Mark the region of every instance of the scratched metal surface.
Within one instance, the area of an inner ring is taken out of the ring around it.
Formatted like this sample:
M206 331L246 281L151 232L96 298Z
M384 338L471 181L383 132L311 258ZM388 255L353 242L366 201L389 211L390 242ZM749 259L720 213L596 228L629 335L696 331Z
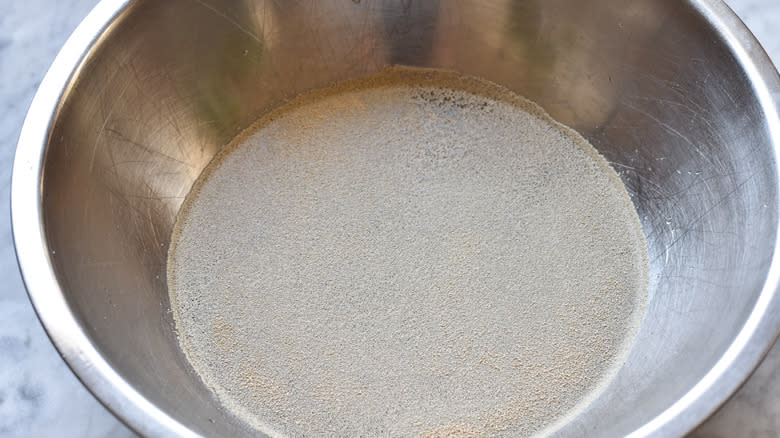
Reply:
M625 366L606 391L588 410L560 429L560 436L622 436L656 419L646 432L680 434L689 430L734 388L777 333L778 315L749 320L755 309L778 309L774 291L765 289L775 249L777 221L777 169L773 147L778 126L766 94L780 90L779 81L767 67L751 65L757 49L735 50L730 42L752 43L744 34L732 32L733 21L719 2L640 1L627 5L616 0L598 2L583 10L566 1L493 1L419 2L382 0L281 2L275 1L149 0L131 2L79 66L78 76L64 88L65 97L49 135L45 120L32 120L23 133L21 147L47 145L41 199L46 254L21 251L22 264L37 257L52 265L53 275L29 268L24 274L36 306L66 359L104 401L139 431L150 434L189 433L236 436L248 433L241 421L220 410L177 349L167 305L165 257L175 215L194 180L219 148L264 112L304 90L376 71L389 63L448 68L494 80L541 104L552 116L585 135L617 169L632 195L648 239L651 262L651 295L644 324ZM726 380L709 373L722 357L735 352L750 359L730 368ZM36 206L14 204L17 235L41 231L33 219L18 213ZM696 398L676 413L666 410L705 377L715 379L714 384L694 390ZM751 320L760 343L740 344L740 330ZM125 1L106 1L92 18L107 17ZM86 31L75 39L87 45L95 35ZM725 21L712 25L701 14ZM44 115L44 103L30 113Z

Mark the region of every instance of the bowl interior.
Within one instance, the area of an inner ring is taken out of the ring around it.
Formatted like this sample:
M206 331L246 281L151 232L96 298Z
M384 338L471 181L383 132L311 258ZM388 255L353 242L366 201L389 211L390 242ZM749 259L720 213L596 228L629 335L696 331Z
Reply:
M198 434L224 436L249 435L241 422L220 408L180 353L173 331L166 287L166 255L176 214L194 181L220 148L265 112L301 92L340 80L367 75L393 64L449 69L495 81L540 104L555 118L579 131L611 162L631 193L647 238L651 269L650 297L643 325L627 360L610 386L587 410L561 427L560 435L624 436L659 415L700 381L734 341L760 296L774 251L777 216L776 164L769 125L751 81L727 42L691 4L674 0L576 2L560 0L458 0L454 1L368 0L285 1L137 0L119 16L93 48L75 76L56 115L44 161L43 198L44 228L53 265L67 303L92 343L125 381L169 416Z

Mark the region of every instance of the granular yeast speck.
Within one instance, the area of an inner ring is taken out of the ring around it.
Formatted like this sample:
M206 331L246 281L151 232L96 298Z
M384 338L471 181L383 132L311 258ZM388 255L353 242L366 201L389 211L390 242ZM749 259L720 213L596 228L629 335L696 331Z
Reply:
M530 435L583 408L615 373L637 331L647 296L647 250L636 212L619 177L583 138L551 119L535 105L492 83L451 73L395 68L373 77L343 83L299 97L269 114L216 157L193 188L178 218L169 255L168 282L179 341L193 367L226 407L256 429L274 436L510 437Z

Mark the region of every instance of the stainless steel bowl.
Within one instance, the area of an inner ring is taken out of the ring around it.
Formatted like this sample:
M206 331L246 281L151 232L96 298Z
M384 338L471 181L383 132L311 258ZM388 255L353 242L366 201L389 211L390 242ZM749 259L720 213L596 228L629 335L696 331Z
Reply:
M620 173L633 198L647 236L651 265L651 292L645 320L628 359L610 386L587 410L558 429L557 436L679 436L692 429L734 392L770 347L780 328L778 237L778 170L780 79L765 53L737 17L720 0L607 0L587 2L572 0L235 0L104 0L92 11L63 48L40 87L23 128L13 172L12 219L19 262L31 298L46 330L74 372L115 414L144 436L249 436L244 424L221 408L184 359L173 334L165 278L166 253L175 216L191 185L215 153L261 114L302 91L375 72L390 63L445 68L494 80L541 104L552 116L576 129L592 142Z

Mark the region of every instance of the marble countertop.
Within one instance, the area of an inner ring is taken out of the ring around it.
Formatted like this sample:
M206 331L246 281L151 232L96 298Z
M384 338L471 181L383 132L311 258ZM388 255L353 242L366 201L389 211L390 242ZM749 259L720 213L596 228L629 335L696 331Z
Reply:
M76 379L54 349L40 325L28 300L16 265L9 221L9 186L13 156L21 125L29 104L47 68L68 36L98 0L0 0L0 154L0 280L3 284L0 288L0 438L52 437L119 438L136 436L109 413ZM778 343L751 378L727 404L690 436L696 438L724 438L731 437L760 438L780 437L780 343ZM780 20L780 0L726 0L751 28L775 62L780 65L780 33L773 28Z

